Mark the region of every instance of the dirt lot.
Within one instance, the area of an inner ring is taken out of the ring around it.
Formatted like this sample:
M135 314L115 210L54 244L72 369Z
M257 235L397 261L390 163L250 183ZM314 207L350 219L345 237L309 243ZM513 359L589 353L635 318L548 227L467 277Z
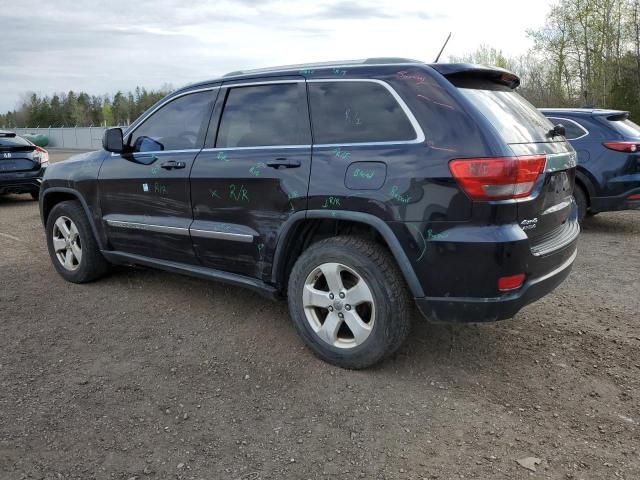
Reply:
M640 212L598 215L590 220L581 236L578 259L569 280L550 296L524 310L513 320L497 324L450 327L429 325L417 318L410 340L397 356L375 369L356 372L337 369L317 360L296 337L284 303L273 303L242 289L145 269L120 269L103 281L82 286L65 283L50 265L36 203L26 195L0 198L0 479L272 479L363 478L408 479L495 478L640 479ZM541 459L534 474L516 463L527 456Z

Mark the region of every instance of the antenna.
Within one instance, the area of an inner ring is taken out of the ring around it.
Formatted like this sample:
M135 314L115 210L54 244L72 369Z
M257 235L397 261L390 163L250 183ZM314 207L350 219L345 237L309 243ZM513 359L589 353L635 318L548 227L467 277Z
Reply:
M438 63L439 59L445 48L448 42L451 37L452 33L450 32L443 45L439 53L436 58L434 63Z

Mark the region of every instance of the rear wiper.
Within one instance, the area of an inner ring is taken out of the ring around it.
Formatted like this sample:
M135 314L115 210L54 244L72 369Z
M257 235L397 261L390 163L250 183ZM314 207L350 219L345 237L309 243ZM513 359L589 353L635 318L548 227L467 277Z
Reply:
M561 136L565 136L566 132L565 127L561 124L556 124L558 125L554 125L554 127L547 132L547 136L550 137Z

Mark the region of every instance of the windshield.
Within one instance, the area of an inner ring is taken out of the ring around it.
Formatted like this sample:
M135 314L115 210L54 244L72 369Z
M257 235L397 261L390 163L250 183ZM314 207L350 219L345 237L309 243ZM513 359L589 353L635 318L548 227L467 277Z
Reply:
M621 120L617 120L609 121L610 124L614 129L625 137L635 139L640 138L640 127L632 121L628 119L623 119Z
M548 142L552 140L546 134L554 127L535 107L517 93L511 90L502 90L470 88L459 88L460 92L473 103L494 126L502 138L508 143L519 143ZM565 141L560 137L556 137L556 141Z

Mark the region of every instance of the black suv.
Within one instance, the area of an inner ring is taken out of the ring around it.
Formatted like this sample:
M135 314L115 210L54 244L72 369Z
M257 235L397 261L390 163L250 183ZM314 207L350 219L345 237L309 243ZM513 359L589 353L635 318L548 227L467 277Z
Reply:
M38 200L42 178L49 162L47 151L13 132L0 129L0 195L16 193L18 194L29 193L34 200Z
M366 368L396 350L408 335L413 302L428 319L437 322L481 322L509 318L527 304L550 292L567 277L575 257L579 229L572 194L575 171L575 151L542 115L514 91L520 80L505 70L465 64L427 64L405 59L372 59L239 72L184 88L161 100L126 130L109 129L104 136L104 150L73 157L48 169L42 188L40 208L53 265L66 280L83 283L102 276L110 264L139 264L244 286L273 297L286 295L295 327L311 349L326 361L349 368Z
M594 215L601 212L635 209L640 209L640 127L629 119L629 111L578 108L540 109L549 120L564 127L565 135L577 152L576 182L574 195L578 208L578 216L581 222L586 215Z

